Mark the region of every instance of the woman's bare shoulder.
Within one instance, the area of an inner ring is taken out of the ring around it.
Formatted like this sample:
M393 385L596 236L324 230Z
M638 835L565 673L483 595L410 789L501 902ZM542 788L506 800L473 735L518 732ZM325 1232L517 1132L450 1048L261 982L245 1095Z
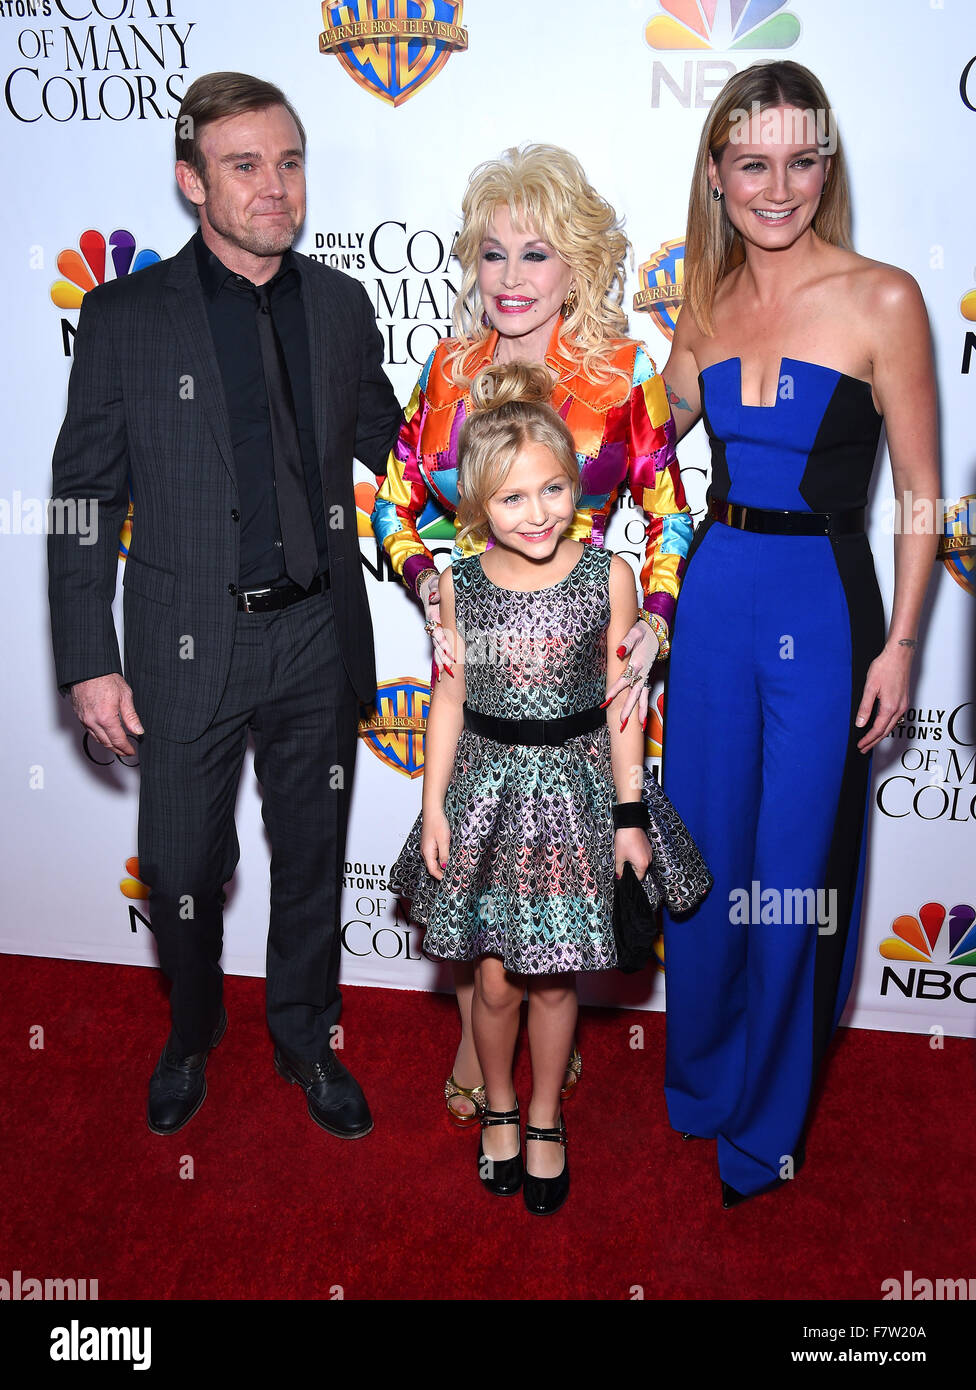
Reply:
M861 255L845 248L831 247L831 271L845 280L844 292L852 294L868 308L878 311L915 301L920 295L918 284L911 274L899 267Z
M843 268L842 298L849 320L857 320L868 330L871 340L877 345L892 334L915 331L927 318L923 297L917 281L910 273L899 267L848 252L849 260Z
M686 362L694 361L697 370L702 360L701 354L704 346L708 341L699 324L697 319L689 307L683 306L677 317L672 341L670 358L672 362L682 359Z

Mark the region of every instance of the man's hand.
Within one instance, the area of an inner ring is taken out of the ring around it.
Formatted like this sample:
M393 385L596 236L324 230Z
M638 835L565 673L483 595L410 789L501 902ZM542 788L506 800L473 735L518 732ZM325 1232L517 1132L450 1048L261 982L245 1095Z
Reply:
M75 713L82 724L102 745L120 754L133 754L135 750L129 740L128 734L142 734L144 729L134 707L131 689L120 674L109 674L77 683L70 688L70 697Z

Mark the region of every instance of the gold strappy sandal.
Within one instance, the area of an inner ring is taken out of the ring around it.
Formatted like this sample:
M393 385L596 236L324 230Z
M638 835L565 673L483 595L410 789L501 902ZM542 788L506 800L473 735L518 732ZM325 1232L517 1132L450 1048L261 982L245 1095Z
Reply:
M575 1043L567 1065L567 1071L572 1079L565 1081L560 1093L563 1100L568 1099L574 1092L579 1082L582 1067L581 1056L578 1047Z
M460 1128L469 1128L480 1124L481 1117L487 1107L487 1097L483 1082L472 1088L466 1088L457 1084L453 1075L444 1084L445 1103L449 1116L455 1125ZM451 1103L454 1098L459 1096L470 1100L474 1108L471 1114L465 1114L457 1111Z

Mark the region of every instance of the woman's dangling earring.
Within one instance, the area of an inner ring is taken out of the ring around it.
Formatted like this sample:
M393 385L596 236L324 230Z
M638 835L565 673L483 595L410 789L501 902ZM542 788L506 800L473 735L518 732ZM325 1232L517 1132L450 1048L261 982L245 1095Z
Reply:
M578 297L575 284L572 284L560 309L561 317L565 320L574 312L578 304Z
M711 196L714 201L717 202L721 200L723 196L722 191L717 187L712 187L711 192Z
M492 325L491 321L486 311L483 311L481 322L484 328L491 329Z

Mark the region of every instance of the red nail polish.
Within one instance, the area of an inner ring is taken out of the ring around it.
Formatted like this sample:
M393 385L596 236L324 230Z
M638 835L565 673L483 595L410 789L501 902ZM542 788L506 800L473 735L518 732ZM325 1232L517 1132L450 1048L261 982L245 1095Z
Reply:
M621 731L623 731L626 727L630 717L628 714L624 719L621 725Z
M446 668L448 675L454 678L454 673L452 669L448 666L444 667Z
M612 697L608 697L600 706L601 710L605 708L612 702Z
M622 659L626 654L626 649L625 645L621 644L617 649L616 654L618 658Z
M646 730L647 721L647 717L646 714L642 722L642 730Z

